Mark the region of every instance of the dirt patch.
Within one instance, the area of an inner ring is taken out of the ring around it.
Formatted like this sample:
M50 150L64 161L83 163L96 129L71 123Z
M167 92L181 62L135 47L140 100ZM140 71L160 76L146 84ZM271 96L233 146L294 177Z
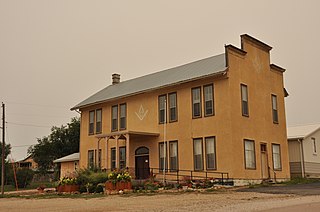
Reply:
M248 192L224 191L222 192L212 192L208 193L204 192L167 193L157 194L149 194L139 195L135 194L127 195L112 195L99 198L88 199L80 198L73 199L67 198L41 199L30 199L14 198L0 199L0 210L13 212L16 211L107 211L105 210L112 211L223 211L227 210L246 211L268 209L273 205L277 206L277 204L283 207L283 202L297 198L297 196L285 194L272 194ZM260 205L265 205L262 207L258 206Z

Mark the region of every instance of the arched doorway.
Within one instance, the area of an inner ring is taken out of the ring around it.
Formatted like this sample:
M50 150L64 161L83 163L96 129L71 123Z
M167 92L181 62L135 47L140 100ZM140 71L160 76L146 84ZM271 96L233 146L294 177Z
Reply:
M150 174L149 159L149 149L146 147L140 147L136 149L135 154L135 173L136 179L146 179L148 178Z

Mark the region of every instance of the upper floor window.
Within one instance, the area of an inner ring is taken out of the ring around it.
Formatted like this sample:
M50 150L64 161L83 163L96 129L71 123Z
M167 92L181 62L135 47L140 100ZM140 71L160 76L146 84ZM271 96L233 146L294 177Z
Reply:
M272 95L272 111L273 121L274 123L278 123L278 116L277 101L277 97L276 95Z
M194 152L194 170L203 170L203 157L202 142L202 138L198 138L193 140Z
M101 133L102 131L102 109L98 109L97 111L96 109L96 133Z
M213 85L208 85L203 87L204 93L204 112L205 114L203 115L207 116L214 115L214 105L213 98L214 100L213 95Z
M120 130L126 129L126 104L120 104Z
M205 142L206 156L206 163L207 169L216 169L216 165L215 148L215 137L207 137L209 138L205 138Z
M163 95L159 96L159 123L165 123L166 121L166 95Z
M170 122L177 121L177 94L175 93L170 93L169 96L169 120Z
M248 101L248 90L246 85L242 84L241 85L241 97L242 111L242 115L245 116L249 116Z
M176 141L170 141L169 144L169 149L170 159L169 157L170 163L170 171L174 171L178 170L178 142Z
M192 91L192 114L193 118L196 118L201 117L201 88L199 87L195 88L193 88Z
M248 169L254 169L256 168L255 155L255 148L254 141L250 140L244 140L245 157L245 168Z
M95 116L94 118L95 114L95 111L90 111L89 114L89 135L95 134L94 133L94 122Z
M317 152L316 139L313 137L311 138L312 142L313 150L313 154L317 154Z
M112 116L111 130L114 131L118 130L118 105L114 105L116 106L112 106L112 111L111 118Z
M281 170L281 158L280 145L278 144L272 144L272 148L273 162L273 166L274 170Z

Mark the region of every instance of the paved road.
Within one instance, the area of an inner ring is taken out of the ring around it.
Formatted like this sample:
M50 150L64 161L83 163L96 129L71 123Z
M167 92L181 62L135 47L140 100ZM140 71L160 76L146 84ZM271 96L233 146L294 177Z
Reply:
M305 184L289 185L281 185L281 184L270 186L263 187L249 188L239 189L238 192L259 192L263 193L280 194L293 194L305 196L312 195L320 195L320 182L316 182L316 183Z

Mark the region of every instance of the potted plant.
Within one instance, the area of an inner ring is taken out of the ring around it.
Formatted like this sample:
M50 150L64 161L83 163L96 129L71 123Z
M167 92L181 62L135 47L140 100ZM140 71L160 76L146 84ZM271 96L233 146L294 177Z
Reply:
M67 192L72 193L70 192L75 192L79 191L80 186L78 185L77 178L73 177L63 177L58 181L58 185L57 190L59 192Z

